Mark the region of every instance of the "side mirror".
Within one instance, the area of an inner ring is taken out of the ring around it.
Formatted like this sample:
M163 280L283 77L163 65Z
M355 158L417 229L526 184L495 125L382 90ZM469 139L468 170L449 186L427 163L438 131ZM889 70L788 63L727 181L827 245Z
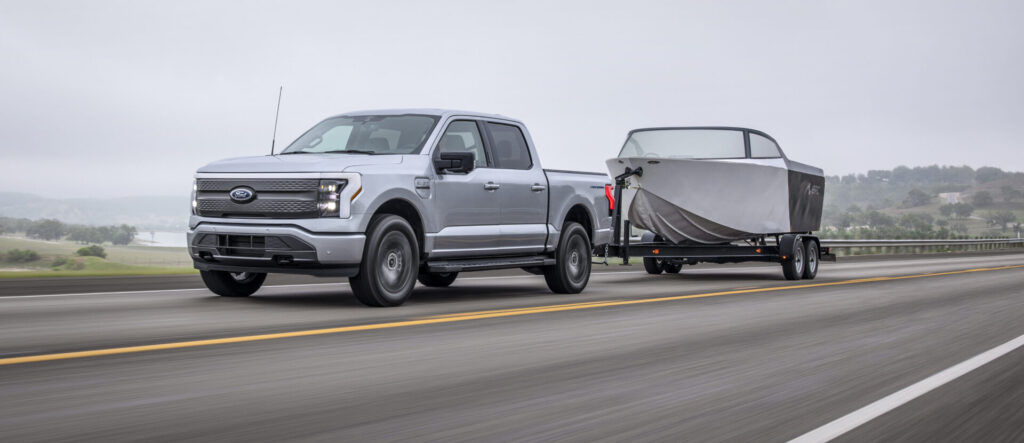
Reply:
M441 152L439 158L434 160L434 165L438 173L467 173L473 170L475 165L475 154L471 152Z

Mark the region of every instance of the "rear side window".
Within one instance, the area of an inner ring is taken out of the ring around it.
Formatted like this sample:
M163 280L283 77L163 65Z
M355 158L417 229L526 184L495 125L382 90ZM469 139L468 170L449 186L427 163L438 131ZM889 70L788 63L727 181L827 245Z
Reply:
M750 141L750 150L752 158L779 158L781 155L778 147L774 142L767 138L751 132L749 133Z
M512 169L527 170L532 168L532 162L524 136L521 130L517 126L487 122L487 126L491 135L493 145L491 150L496 162L496 167L504 169Z

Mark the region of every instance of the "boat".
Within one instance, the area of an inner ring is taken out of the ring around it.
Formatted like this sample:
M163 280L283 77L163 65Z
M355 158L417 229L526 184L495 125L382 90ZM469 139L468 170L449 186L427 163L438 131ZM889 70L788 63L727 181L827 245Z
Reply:
M630 190L635 189L627 215L632 226L653 232L663 240L679 244L725 244L739 240L762 240L767 236L795 233L809 233L820 228L824 191L824 177L822 169L788 159L773 137L759 130L734 127L667 127L637 129L630 132L618 156L605 162L612 176L642 169L642 173L630 177Z

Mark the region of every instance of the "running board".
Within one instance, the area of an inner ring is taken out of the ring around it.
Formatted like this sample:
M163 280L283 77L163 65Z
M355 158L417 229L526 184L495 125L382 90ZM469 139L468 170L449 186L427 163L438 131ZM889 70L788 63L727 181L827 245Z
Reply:
M428 261L426 266L429 271L437 273L486 270L512 268L547 266L556 265L555 259L543 256L531 256L529 257L503 257L472 259L446 260Z

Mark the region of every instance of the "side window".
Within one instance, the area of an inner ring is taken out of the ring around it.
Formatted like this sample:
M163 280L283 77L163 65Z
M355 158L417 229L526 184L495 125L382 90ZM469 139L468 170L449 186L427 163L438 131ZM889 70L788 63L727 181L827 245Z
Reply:
M770 139L754 133L749 133L750 141L750 150L752 158L779 158L781 155L778 146Z
M438 152L472 152L475 156L475 160L474 164L476 168L487 167L487 160L481 135L475 121L469 121L461 120L452 122L447 128L438 145Z
M521 130L516 126L488 122L487 126L492 137L493 145L491 150L495 157L496 163L496 167L504 169L514 169L527 170L532 168L532 162L527 144Z

